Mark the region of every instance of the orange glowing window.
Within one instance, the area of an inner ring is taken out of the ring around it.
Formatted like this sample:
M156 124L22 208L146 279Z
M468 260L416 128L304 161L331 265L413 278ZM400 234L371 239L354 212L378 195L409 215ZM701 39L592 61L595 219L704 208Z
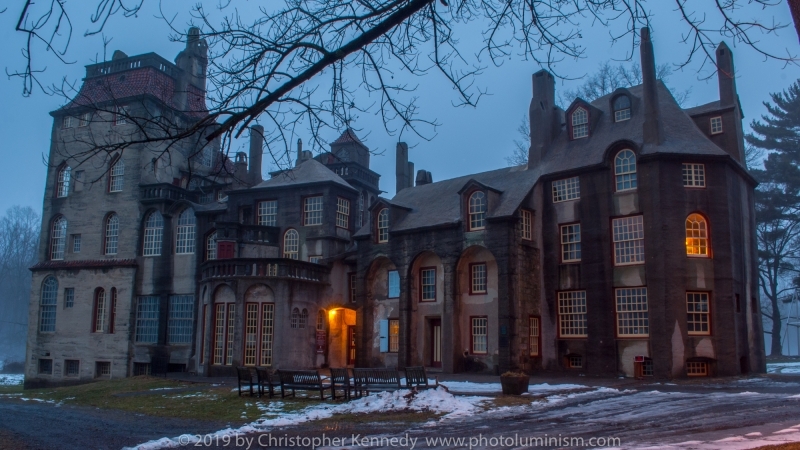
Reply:
M698 214L692 214L687 217L685 225L686 229L686 238L685 242L687 255L695 257L709 257L708 232L707 224L705 218Z

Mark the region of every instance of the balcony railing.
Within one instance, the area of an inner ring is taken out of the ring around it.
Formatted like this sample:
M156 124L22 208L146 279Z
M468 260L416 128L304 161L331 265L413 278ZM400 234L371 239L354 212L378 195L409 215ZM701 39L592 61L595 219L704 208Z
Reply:
M327 283L329 271L326 267L318 264L282 258L261 259L244 258L215 260L204 262L201 267L201 280L207 280L217 278L249 277L290 279L320 283Z
M196 202L196 193L188 192L183 188L170 184L165 183L163 184L140 186L140 197L141 201L146 201L169 200L175 201L185 199Z
M112 74L113 73L145 67L153 67L173 77L176 77L178 70L176 66L165 59L154 53L133 56L86 66L86 77L88 78Z

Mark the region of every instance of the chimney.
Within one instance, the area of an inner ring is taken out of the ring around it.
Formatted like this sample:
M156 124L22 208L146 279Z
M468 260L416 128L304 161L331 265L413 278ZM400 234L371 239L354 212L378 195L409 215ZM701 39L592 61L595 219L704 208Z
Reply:
M716 60L718 77L719 91L720 107L733 106L737 101L737 97L733 59L733 56L728 46L722 41L716 51Z
M237 186L237 188L249 184L251 180L247 171L248 167L247 155L243 152L237 152L235 158L234 167L235 183Z
M642 93L644 105L644 112L643 135L645 144L659 145L661 141L660 135L658 111L658 97L655 60L652 42L650 38L649 28L645 27L641 29L640 55L642 70Z
M299 165L302 159L303 153L302 144L302 140L298 137L297 144L297 155L296 159L295 166Z
M249 172L252 184L257 185L263 181L262 176L262 166L263 144L264 138L263 134L264 130L263 126L259 125L254 125L250 127L250 141L249 156L250 168Z
M175 60L175 64L180 70L177 76L174 91L174 100L179 110L186 111L190 108L188 100L188 87L190 84L203 92L203 101L205 100L206 84L206 73L208 62L208 47L205 39L200 39L200 29L196 27L191 27L188 31L186 45L185 49L179 53Z
M547 70L540 70L532 75L532 97L529 109L530 131L531 144L528 156L528 168L536 167L541 161L560 128L557 118L555 106L555 79Z
M408 156L408 145L403 142L398 142L396 148L396 193L398 193L402 190L410 186L409 182L410 178L408 171L409 167Z
M431 172L424 170L420 169L417 173L416 178L416 186L419 186L432 183L432 176Z

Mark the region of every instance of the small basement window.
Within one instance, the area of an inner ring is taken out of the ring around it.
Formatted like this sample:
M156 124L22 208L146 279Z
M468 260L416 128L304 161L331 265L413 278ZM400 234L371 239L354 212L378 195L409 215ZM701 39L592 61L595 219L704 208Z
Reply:
M568 367L574 369L579 368L583 368L583 360L582 355L568 355L567 357Z
M686 362L686 368L687 376L708 376L708 362Z

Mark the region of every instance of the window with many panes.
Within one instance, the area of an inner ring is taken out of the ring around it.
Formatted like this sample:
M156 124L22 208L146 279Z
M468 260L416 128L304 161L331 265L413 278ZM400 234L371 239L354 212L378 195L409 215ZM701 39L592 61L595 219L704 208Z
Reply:
M567 358L568 367L573 369L582 368L583 368L583 359L582 355L578 355L572 354L574 355L568 355Z
M304 307L301 311L299 308L294 308L292 311L290 324L291 328L303 329L306 328L308 320L308 311Z
M365 200L363 192L360 192L358 200L358 208L356 222L356 227L359 228L363 225L363 220Z
M53 277L49 276L43 281L40 302L39 327L39 332L55 332L55 328L57 304L58 281Z
M148 215L145 221L143 252L143 256L157 256L161 254L163 230L163 218L159 211L155 211Z
M588 137L589 133L588 126L588 112L585 108L579 107L572 112L571 117L572 139L576 139Z
M357 274L355 273L350 273L349 276L349 299L352 304L356 301L356 290Z
M706 292L686 292L687 318L687 330L689 335L710 335L710 324L709 319L710 315L709 306L709 294Z
M619 288L615 290L616 306L617 335L621 337L645 337L649 335L649 322L647 298L647 290L644 286L637 288Z
M159 296L143 296L138 298L136 311L135 334L135 342L140 343L156 343L158 339Z
M262 307L260 329L261 336L260 343L260 352L259 350L260 359L259 364L263 366L271 366L272 361L273 349L274 314L274 303L263 303Z
M487 291L487 267L486 263L475 263L470 265L470 294L485 294Z
M296 260L299 259L299 234L295 229L290 229L285 233L284 238L284 242L283 257Z
M561 250L562 262L576 262L581 260L581 237L580 224L576 223L575 224L561 225L560 227L561 245Z
M474 354L488 354L488 317L471 317L471 352Z
M390 270L387 274L387 294L388 298L399 298L400 294L400 278L398 270Z
M563 291L558 293L558 314L559 336L564 337L587 337L587 316L586 295L586 291Z
M80 253L81 249L81 234L73 234L72 237L72 252L75 253Z
M215 365L223 365L225 360L224 357L224 349L226 333L226 303L218 303L214 305L214 318L212 323L213 329L212 362Z
M316 196L314 197L308 197L304 199L304 225L307 226L322 225L323 196Z
M206 239L206 260L213 260L217 259L217 241L216 243L217 235L217 231L212 231L214 232L210 233Z
M636 155L631 150L626 149L621 151L615 156L615 165L614 163L616 191L622 191L636 189L637 185Z
M389 319L389 352L399 352L399 319Z
M227 306L226 339L225 352L226 350L225 359L225 365L233 365L233 359L234 338L235 328L235 311L236 307L235 303L228 303Z
M420 280L421 284L420 301L436 301L436 268L422 268L420 271Z
M65 288L64 293L64 307L66 308L70 308L74 307L74 301L75 293L74 288Z
M247 303L245 306L245 321L244 332L245 336L244 343L244 355L243 362L245 366L255 366L256 364L258 337L259 303Z
M58 170L57 177L56 193L56 197L67 197L69 193L69 190L71 178L71 168L68 166L64 166Z
M91 113L89 112L85 112L87 113L82 113L79 118L79 127L84 127L88 126L91 121Z
M705 181L704 164L685 163L682 165L683 185L686 187L705 187Z
M190 344L192 340L193 314L194 308L194 296L190 294L186 295L172 295L169 299L168 328L168 344Z
M698 214L692 214L687 217L685 224L686 236L685 241L687 256L700 257L707 257L710 255L708 241L708 229L706 221L704 217Z
M615 265L627 265L644 263L644 248L643 215L633 216L613 219L612 222L614 253L614 261Z
M53 370L53 366L52 359L47 358L43 358L38 360L38 374L47 374L52 375Z
M470 195L468 202L469 204L469 230L481 230L485 228L486 224L486 196L484 192L480 191L476 191Z
M80 360L64 360L64 375L70 377L79 376L80 370Z
M722 117L720 116L716 116L718 117L712 117L710 120L710 130L712 135L722 133L723 131Z
M117 214L112 213L106 218L105 230L104 253L107 255L113 255L117 254L118 248L119 226L119 219Z
M631 116L631 105L630 98L626 95L620 95L614 99L613 105L614 115L614 121L619 122L629 120Z
M266 201L261 201L257 203L257 223L261 226L276 226L277 220L277 200L270 200Z
M64 116L63 119L62 124L62 128L66 129L69 128L73 128L75 125L75 118L71 116Z
M67 220L62 216L58 216L53 222L50 238L50 260L63 260L65 251L67 230Z
M708 362L686 362L686 368L687 376L708 376Z
M384 208L380 210L377 216L377 239L378 243L383 243L388 242L389 235L388 231L389 225L389 212L388 208Z
M350 201L342 198L337 198L337 205L336 226L340 228L349 228L350 205Z
M540 325L538 317L529 317L529 356L535 357L540 355L539 343L540 335Z
M556 180L552 182L552 189L553 201L554 203L578 199L580 198L580 188L579 177L565 178L567 179Z
M522 239L527 240L532 240L533 216L532 211L522 209L521 212L521 224L520 222L521 230L521 235Z
M124 163L119 157L116 162L112 166L110 170L109 183L109 192L119 192L123 190L124 180L124 172L125 168Z
M107 304L105 291L102 287L95 290L94 303L94 314L92 331L96 333L105 333Z
M108 361L97 361L95 364L95 378L110 378L111 374L111 363Z

